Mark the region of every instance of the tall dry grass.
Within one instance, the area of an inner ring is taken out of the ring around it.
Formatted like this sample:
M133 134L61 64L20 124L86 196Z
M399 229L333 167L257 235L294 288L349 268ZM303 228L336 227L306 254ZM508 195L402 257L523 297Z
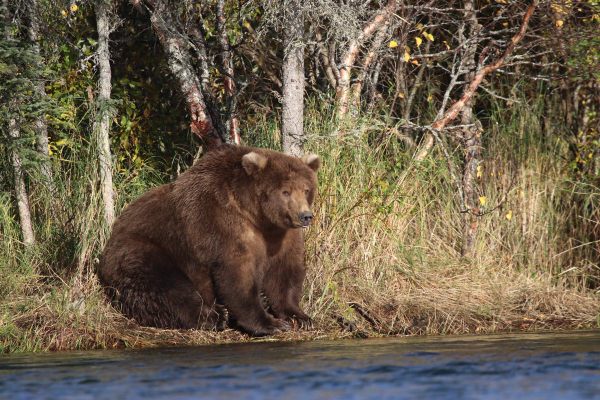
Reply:
M410 157L412 149L406 149L390 137L374 142L372 131L383 131L368 119L354 126L341 143L316 126L312 150L322 155L324 167L320 174L321 188L316 225L310 232L308 244L311 269L307 302L312 314L321 317L321 324L331 320L330 315L342 315L365 330L374 329L383 333L417 333L436 334L592 327L600 325L600 298L598 290L590 289L599 274L600 247L589 231L600 223L600 189L592 185L573 181L564 157L567 144L541 128L539 121L542 104L536 103L530 106L493 111L486 131L487 157L483 164L480 183L488 214L480 218L478 235L472 258L464 259L460 256L462 221L456 190L441 153L418 165Z
M307 232L307 262L309 269L304 299L305 308L315 319L317 329L311 332L282 334L279 339L306 339L352 335L481 333L514 330L590 328L600 326L600 294L593 288L598 278L598 245L593 236L598 223L598 188L588 183L574 181L563 157L567 146L553 132L544 132L539 122L543 104L491 110L485 134L487 152L481 184L489 209L502 205L481 218L473 257L464 260L459 254L462 226L455 190L443 154L435 152L422 164L412 162L413 150L391 136L381 117L361 116L342 138L331 136L337 127L330 111L310 105L307 115L308 148L322 157L315 223ZM12 199L7 193L0 194L0 351L27 351L226 342L250 339L236 332L169 331L140 327L120 315L105 302L93 270L108 231L103 224L93 154L84 142L67 160L55 165L55 188L53 193L42 184L31 184L31 194L38 244L30 249L22 246ZM133 171L117 171L115 179L120 207L167 178L149 167ZM279 134L276 122L266 117L250 128L252 144L274 146Z

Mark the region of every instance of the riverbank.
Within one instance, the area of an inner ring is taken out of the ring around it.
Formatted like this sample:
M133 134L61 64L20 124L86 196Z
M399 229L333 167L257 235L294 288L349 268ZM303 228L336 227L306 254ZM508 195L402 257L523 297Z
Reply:
M388 129L360 119L342 140L329 134L335 126L314 110L307 118L311 140L307 149L322 156L314 223L307 232L307 264L309 269L303 301L306 312L314 317L316 331L279 334L274 340L308 340L354 336L489 333L512 331L564 330L600 327L600 304L597 233L600 192L595 185L574 179L563 155L568 150L565 142L547 140L535 113L523 107L502 112L500 123L492 124L486 130L488 154L478 176L483 214L478 220L478 233L469 257L460 256L463 218L444 154L436 152L419 164L412 159L414 149L390 136L380 137ZM90 149L81 144L81 154L73 153L69 162L57 161L52 192L44 185L31 185L32 210L35 217L36 246L23 247L12 199L7 193L0 194L0 351L7 352L155 346L252 340L236 332L167 331L140 327L123 317L106 303L95 276L95 266L109 229L102 225L102 210L95 168L87 162ZM146 190L170 179L147 165L136 169L119 171L115 176L119 210ZM279 139L276 124L269 123L254 129L263 133L251 143L273 148Z
M315 318L315 329L308 331L292 331L265 338L254 338L230 329L220 332L193 330L165 330L140 326L122 316L106 302L93 276L82 286L73 285L49 288L47 294L14 299L9 303L3 303L4 316L0 320L0 351L7 352L51 351L173 346L258 341L295 341L413 335L456 334L484 334L506 332L562 331L599 327L598 314L598 300L595 294L548 285L515 274L511 277L487 275L489 280L484 284L484 274L479 275L480 280L474 281L472 275L465 272L452 277L446 272L443 282L396 293L392 303L379 303L385 300L385 292L370 302L349 286L338 291L335 298L325 298L332 303L329 310L319 310L322 301L306 305ZM314 284L315 275L311 274L307 283ZM346 308L340 302L353 299Z

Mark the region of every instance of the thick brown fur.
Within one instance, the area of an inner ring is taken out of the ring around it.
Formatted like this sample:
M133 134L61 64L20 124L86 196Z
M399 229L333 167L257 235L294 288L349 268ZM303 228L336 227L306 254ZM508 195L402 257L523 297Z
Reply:
M218 328L224 324L224 307L235 326L253 335L265 335L289 328L292 321L306 326L311 321L299 306L305 274L303 233L301 227L309 222L312 215L309 208L313 201L316 189L316 171L319 165L319 158L311 154L302 159L263 149L232 146L223 146L207 154L174 182L154 188L129 205L114 224L112 234L103 252L98 272L101 281L114 302L126 315L137 320L139 324L167 328ZM261 303L261 293L266 294L271 312L267 313Z

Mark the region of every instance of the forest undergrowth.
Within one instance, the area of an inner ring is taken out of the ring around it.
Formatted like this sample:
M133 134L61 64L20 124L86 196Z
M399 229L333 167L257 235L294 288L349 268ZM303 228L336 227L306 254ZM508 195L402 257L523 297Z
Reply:
M414 149L398 138L383 115L361 115L340 135L330 134L341 127L333 120L331 109L309 105L305 125L309 140L305 148L322 156L315 221L307 232L306 258L309 271L303 300L304 309L314 318L315 330L286 332L264 340L288 340L396 335L477 334L500 332L597 328L600 324L600 295L598 288L598 243L588 240L598 228L600 190L592 184L574 178L564 155L568 145L541 123L540 101L507 109L491 108L484 124L487 157L478 172L482 210L476 242L469 257L460 256L463 216L446 157L439 148L421 163L413 160ZM70 151L53 157L53 184L39 180L31 185L30 199L37 238L36 245L23 247L12 197L6 192L0 194L0 352L161 346L256 340L230 329L222 332L164 330L142 327L120 315L105 299L94 272L109 230L104 224L96 168L85 160L94 159L89 143L73 143ZM155 163L131 169L116 169L115 182L119 210L149 188L172 179ZM276 148L281 138L276 120L256 118L243 127L248 144ZM448 142L449 157L459 156Z

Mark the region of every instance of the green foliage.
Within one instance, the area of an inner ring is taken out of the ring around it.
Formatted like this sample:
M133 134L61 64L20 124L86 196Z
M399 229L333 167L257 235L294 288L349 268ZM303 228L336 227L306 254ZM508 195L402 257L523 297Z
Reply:
M0 121L3 134L0 140L0 152L7 155L12 151L16 151L20 154L23 165L26 169L36 165L39 160L36 152L31 150L35 140L33 125L37 118L46 114L52 105L36 91L36 86L49 76L39 54L35 50L33 44L21 39L18 33L18 27L7 22L5 18L0 18L0 81ZM11 119L18 130L19 138L9 137L8 126ZM0 14L4 15L7 10L1 10Z

